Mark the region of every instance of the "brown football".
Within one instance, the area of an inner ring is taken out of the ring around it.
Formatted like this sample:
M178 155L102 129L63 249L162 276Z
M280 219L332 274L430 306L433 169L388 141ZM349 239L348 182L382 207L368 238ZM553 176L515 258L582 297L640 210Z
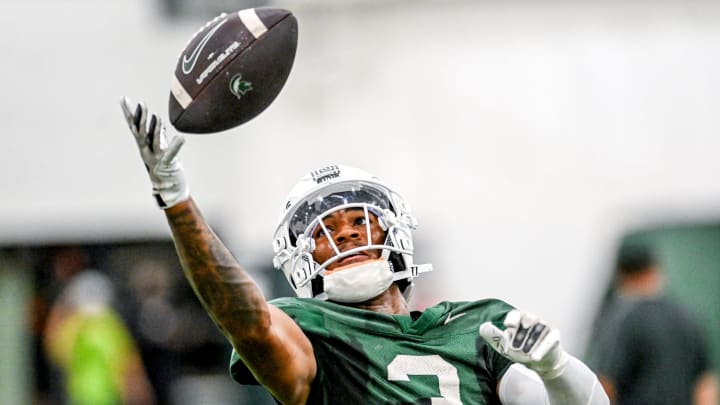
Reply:
M169 107L170 122L179 131L189 133L213 133L230 129L251 120L267 108L275 99L283 87L290 73L296 55L298 31L297 20L290 11L277 8L262 7L242 10L228 14L224 13L210 21L194 35L179 56L170 88Z

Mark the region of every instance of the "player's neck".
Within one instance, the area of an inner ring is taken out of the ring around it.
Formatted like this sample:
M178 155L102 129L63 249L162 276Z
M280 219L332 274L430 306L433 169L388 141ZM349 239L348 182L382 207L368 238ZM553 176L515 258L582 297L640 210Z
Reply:
M385 314L394 315L409 315L410 313L407 302L396 284L392 284L387 290L378 296L365 302L352 305L358 308Z

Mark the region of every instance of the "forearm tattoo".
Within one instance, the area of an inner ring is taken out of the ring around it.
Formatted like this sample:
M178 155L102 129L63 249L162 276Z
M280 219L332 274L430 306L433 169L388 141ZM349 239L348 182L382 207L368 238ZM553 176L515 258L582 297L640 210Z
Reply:
M267 305L262 293L250 276L240 265L227 248L207 224L193 201L188 202L172 208L166 211L178 255L186 277L200 300L215 322L226 335L235 333L268 320Z

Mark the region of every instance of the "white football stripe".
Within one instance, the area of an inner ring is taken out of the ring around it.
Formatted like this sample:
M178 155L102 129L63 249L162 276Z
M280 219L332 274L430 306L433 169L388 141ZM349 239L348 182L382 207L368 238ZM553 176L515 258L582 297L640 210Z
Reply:
M238 16L242 22L255 38L259 37L267 31L267 28L261 20L254 9L246 9L238 11Z
M184 110L193 100L189 93L185 89L179 81L175 75L173 75L173 79L170 85L170 89L172 94L177 101L181 106Z

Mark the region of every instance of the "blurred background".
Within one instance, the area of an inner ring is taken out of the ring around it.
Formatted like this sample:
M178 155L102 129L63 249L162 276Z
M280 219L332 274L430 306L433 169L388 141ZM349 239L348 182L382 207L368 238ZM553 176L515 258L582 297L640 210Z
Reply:
M0 217L0 402L10 404L58 404L59 383L46 334L54 305L71 276L93 268L112 291L97 298L115 312L117 340L133 342L118 353L138 353L145 370L138 373L161 403L262 403L262 394L232 383L226 371L229 349L184 282L164 218L151 197L148 179L118 105L122 95L143 101L166 118L170 79L180 51L202 24L221 12L262 5L292 9L299 21L299 46L293 70L282 93L268 110L244 126L214 135L189 135L181 155L195 199L241 263L250 268L268 297L290 294L281 275L271 268L271 239L286 193L303 173L327 163L338 162L364 168L396 187L407 198L419 220L417 263L432 262L436 271L420 279L412 305L419 309L439 301L496 297L538 314L562 330L566 349L580 356L586 351L595 319L610 292L616 252L628 234L653 242L665 267L668 293L682 302L707 328L714 365L720 364L720 159L720 3L713 1L538 1L388 0L253 2L221 0L29 1L0 1L1 78L0 123L4 144L0 151L0 188L4 199ZM79 264L64 272L56 262L69 255Z

